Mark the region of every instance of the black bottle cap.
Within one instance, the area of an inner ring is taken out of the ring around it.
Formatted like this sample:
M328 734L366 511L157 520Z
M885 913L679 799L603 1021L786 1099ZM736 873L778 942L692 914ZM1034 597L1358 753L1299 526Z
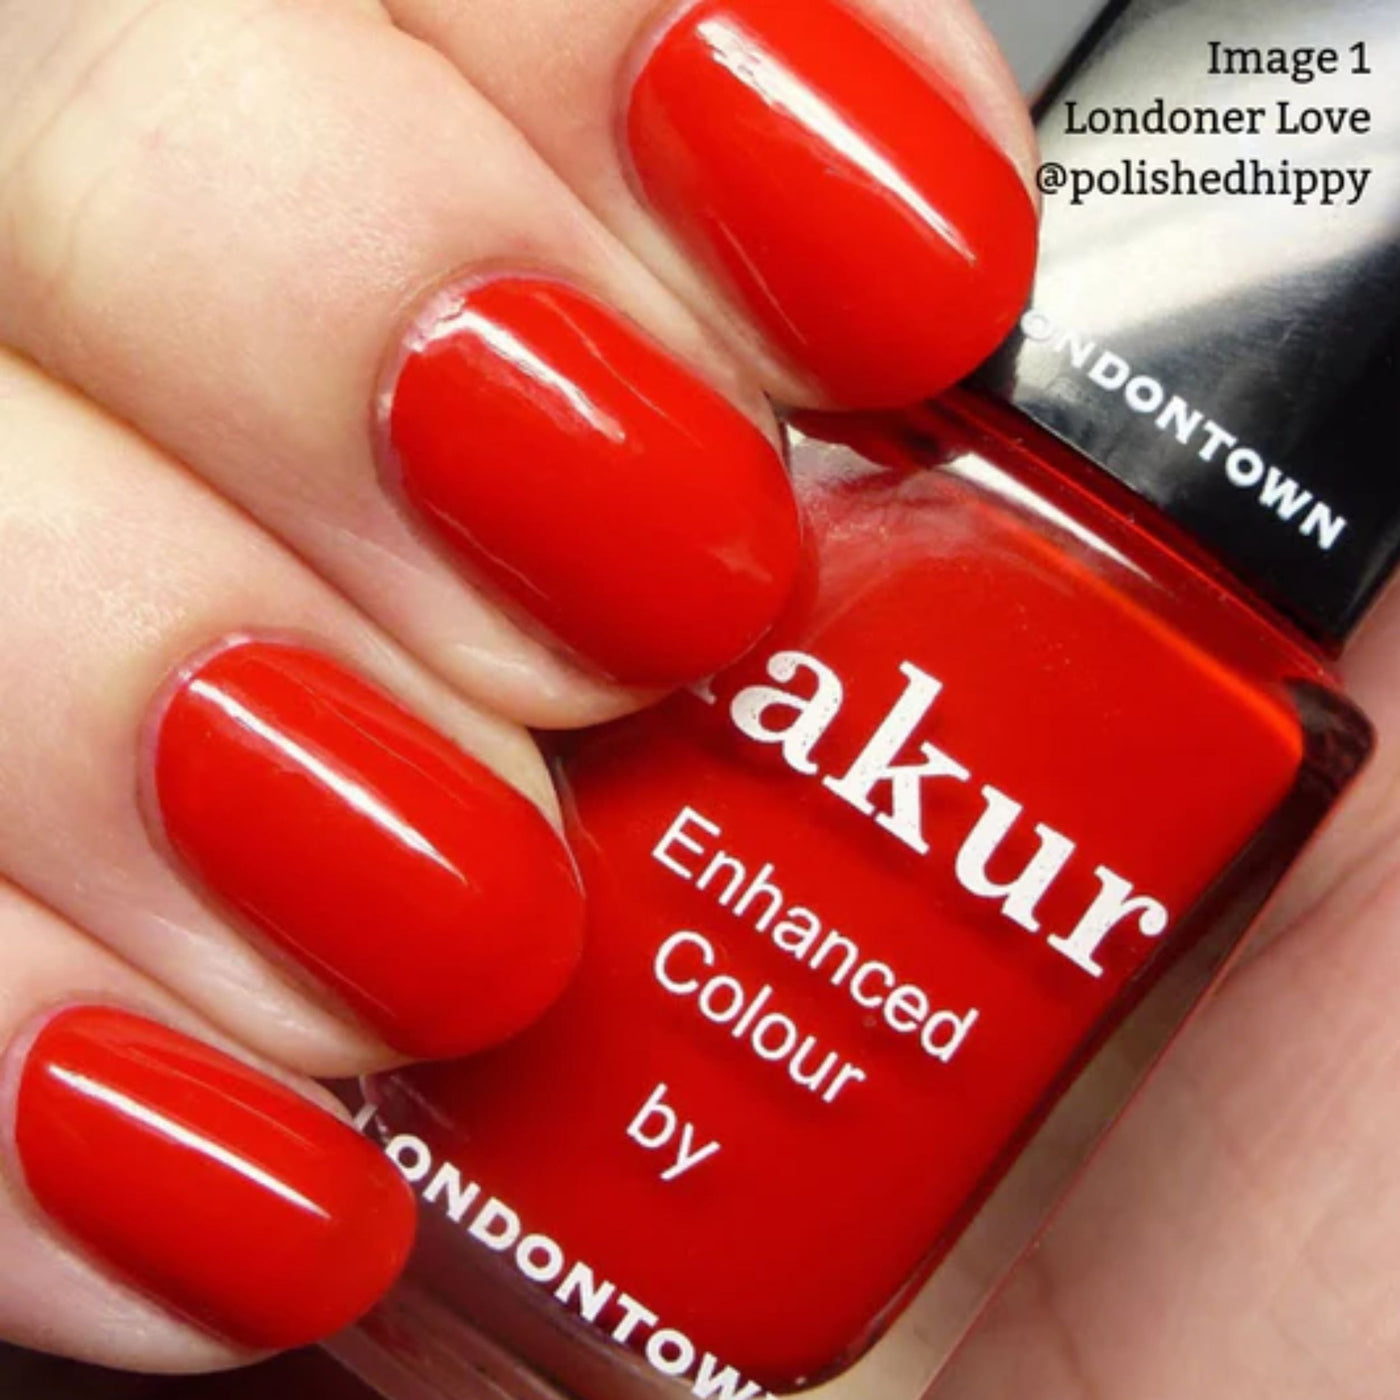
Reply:
M1253 589L1325 645L1339 644L1356 625L1400 559L1400 4L1383 0L1130 0L1107 11L1040 104L1044 212L1041 267L1031 310L978 381L1166 512Z

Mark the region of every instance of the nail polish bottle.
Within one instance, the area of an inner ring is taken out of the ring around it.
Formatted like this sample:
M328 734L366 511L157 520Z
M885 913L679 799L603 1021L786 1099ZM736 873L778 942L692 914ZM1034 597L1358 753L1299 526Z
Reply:
M1364 0L1331 4L1324 24L1338 70L1308 86L1289 74L1213 72L1212 42L1261 53L1318 39L1310 1L1133 0L1104 14L1041 108L1046 169L1099 170L1120 192L1047 199L1039 286L1019 331L971 387L904 415L802 420L792 426L794 472L810 525L810 579L786 619L751 656L706 686L570 742L559 772L592 913L582 972L558 1006L511 1044L466 1063L421 1068L371 1083L361 1119L421 1194L426 1232L413 1282L341 1350L389 1393L413 1398L506 1395L606 1400L811 1393L827 1400L916 1400L1158 1055L1230 962L1264 901L1367 758L1372 731L1335 682L1330 662L1380 591L1400 552L1400 478L1388 465L1400 440L1400 179L1383 154L1400 139L1400 111L1366 69L1400 25ZM1372 131L1344 142L1282 135L1280 108L1370 103ZM1373 167L1368 189L1304 195L1304 167ZM1076 130L1125 122L1140 113L1137 136Z

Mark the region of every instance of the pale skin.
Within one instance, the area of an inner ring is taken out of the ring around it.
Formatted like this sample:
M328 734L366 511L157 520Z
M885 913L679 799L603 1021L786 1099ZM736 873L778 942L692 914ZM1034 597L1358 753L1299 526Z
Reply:
M337 1012L304 994L193 895L153 849L131 794L144 713L167 672L213 639L237 632L289 633L328 645L555 813L545 768L524 727L585 725L646 701L592 678L505 618L426 545L381 486L367 424L375 380L406 309L428 287L461 267L495 264L552 268L623 310L771 432L769 400L802 400L759 334L679 252L628 190L615 139L616 83L628 48L657 9L652 0L2 0L0 11L0 809L0 1044L12 1044L45 1010L70 1001L115 1002L213 1040L299 1085L384 1067L390 1054ZM1188 1033L937 1389L938 1400L1179 1400L1390 1400L1400 1368L1400 1073L1400 938L1400 758L1383 740L1400 727L1400 598L1378 611L1345 662L1346 681L1383 734L1379 760L1272 910L1259 944ZM54 1237L8 1172L0 1174L0 1336L21 1344L140 1371L206 1371L249 1361L134 1294ZM987 129L1028 175L1035 161L1028 119L994 47L962 0L863 0L862 8L955 83Z

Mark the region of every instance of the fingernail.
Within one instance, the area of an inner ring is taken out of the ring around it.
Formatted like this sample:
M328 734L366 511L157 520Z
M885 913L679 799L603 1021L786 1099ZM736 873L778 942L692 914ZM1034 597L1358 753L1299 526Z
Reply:
M799 549L798 517L785 470L775 447L743 414L618 315L580 293L554 281L512 276L469 283L437 294L413 328L388 401L388 435L405 496L459 562L591 668L628 685L672 685L706 676L744 653L773 623L794 581Z
M799 371L814 379L833 407L898 407L934 395L970 371L1009 333L1030 292L1037 220L1028 193L1012 164L969 117L957 95L893 41L835 0L705 0L681 12L647 55L631 92L624 128L639 192L690 255L708 266Z
M60 1013L43 1027L27 1052L18 1083L14 1139L24 1179L37 1205L75 1243L135 1288L187 1320L242 1348L277 1351L311 1343L350 1325L391 1286L406 1260L415 1230L411 1193L374 1146L299 1095L228 1056L152 1021L113 1008L79 1007Z
M198 883L252 932L319 981L393 1048L417 1059L467 1054L512 1035L534 1019L563 991L581 949L582 899L573 865L562 841L537 807L480 763L362 680L320 654L288 645L250 640L220 650L179 676L158 720L153 764L153 797L168 845Z

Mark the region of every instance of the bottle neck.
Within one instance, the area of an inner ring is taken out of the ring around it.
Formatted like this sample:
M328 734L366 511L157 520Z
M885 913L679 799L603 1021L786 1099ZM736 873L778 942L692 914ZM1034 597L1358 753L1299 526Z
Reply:
M1178 520L1030 416L973 385L954 389L935 405L912 411L909 423L916 433L945 418L959 424L976 443L996 444L1005 462L1016 472L1034 478L1037 488L1053 496L1067 515L1093 521L1117 542L1124 533L1152 556L1140 564L1169 593L1181 591L1191 594L1193 618L1208 617L1213 609L1207 598L1220 610L1249 612L1261 634L1269 634L1271 646L1285 645L1296 651L1303 671L1319 670L1330 679L1343 642L1312 634L1198 540Z

